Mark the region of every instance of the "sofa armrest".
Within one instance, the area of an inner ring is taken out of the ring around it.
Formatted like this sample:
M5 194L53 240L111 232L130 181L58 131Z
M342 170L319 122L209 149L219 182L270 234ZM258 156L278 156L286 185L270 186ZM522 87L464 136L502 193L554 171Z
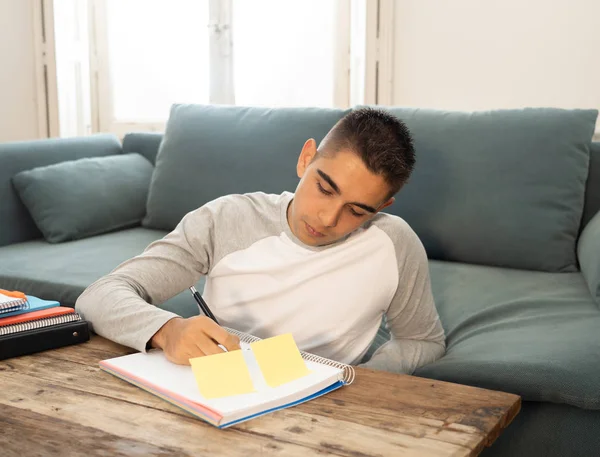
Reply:
M582 232L578 242L577 250L581 271L586 281L591 294L596 303L600 305L600 210L588 223Z

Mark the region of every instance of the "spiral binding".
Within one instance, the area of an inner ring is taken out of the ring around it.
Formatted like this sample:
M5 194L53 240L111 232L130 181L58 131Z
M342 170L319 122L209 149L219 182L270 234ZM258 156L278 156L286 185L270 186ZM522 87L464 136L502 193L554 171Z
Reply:
M0 312L7 312L24 309L28 308L29 305L27 299L21 298L15 298L11 300L0 304ZM11 296L7 298L12 298Z
M305 360L322 364L343 370L343 383L349 385L355 380L355 371L352 366L303 351L300 352L304 360ZM233 329L226 327L224 327L228 332L234 334L239 337L241 342L250 344L261 340L261 338Z
M29 330L65 323L81 320L79 313L71 313L55 317L37 319L27 322L0 327L0 336L7 335L23 331Z

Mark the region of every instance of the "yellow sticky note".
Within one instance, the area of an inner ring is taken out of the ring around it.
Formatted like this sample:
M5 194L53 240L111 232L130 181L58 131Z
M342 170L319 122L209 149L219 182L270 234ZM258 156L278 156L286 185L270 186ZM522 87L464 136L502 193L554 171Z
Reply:
M206 356L189 359L200 392L206 399L223 397L254 392L255 390L249 371L241 350Z
M275 387L302 377L310 373L291 334L285 334L252 343L250 346L253 352L267 384L271 387Z

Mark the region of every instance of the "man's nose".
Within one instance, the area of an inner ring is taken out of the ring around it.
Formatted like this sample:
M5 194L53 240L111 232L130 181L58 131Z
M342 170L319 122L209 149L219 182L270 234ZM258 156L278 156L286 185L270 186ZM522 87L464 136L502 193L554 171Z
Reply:
M337 225L340 214L340 211L336 208L328 208L326 209L322 209L319 213L319 218L321 223L326 227L334 227Z

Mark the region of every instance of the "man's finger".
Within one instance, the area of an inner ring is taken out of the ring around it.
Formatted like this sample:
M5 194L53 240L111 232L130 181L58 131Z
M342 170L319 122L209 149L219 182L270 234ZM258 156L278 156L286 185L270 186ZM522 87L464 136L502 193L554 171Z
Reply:
M239 349L239 339L235 336L229 333L222 327L217 324L213 321L208 318L204 326L205 333L217 343L222 345L228 349L228 350L233 349ZM234 340L230 339L234 337Z
M196 344L201 351L206 355L211 355L223 353L223 351L217 344L214 340L205 335L199 335L196 340Z
M195 344L187 344L173 353L166 353L167 359L174 363L181 365L190 365L189 359L192 358L204 356L205 354L202 349Z
M239 350L240 348L240 342L239 338L235 335L228 333L227 334L227 338L225 342L226 343L221 343L228 351Z

